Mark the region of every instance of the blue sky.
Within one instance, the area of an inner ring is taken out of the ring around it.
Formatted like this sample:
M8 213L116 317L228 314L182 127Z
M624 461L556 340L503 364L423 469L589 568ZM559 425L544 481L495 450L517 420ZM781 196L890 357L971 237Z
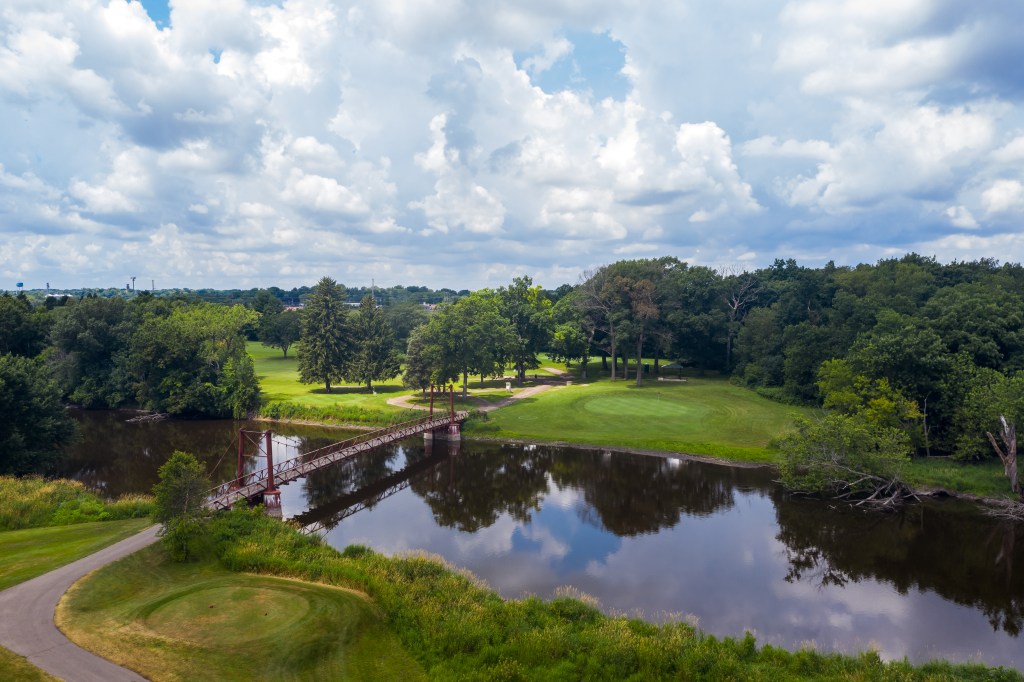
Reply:
M467 287L496 286L525 273L547 287L577 281L582 271L615 259L668 255L717 268L754 268L789 256L809 265L852 264L915 251L941 259L1024 259L1024 40L1024 6L1018 0L817 0L647 3L632 1L514 3L478 1L184 0L162 2L18 0L0 22L0 282L0 287L121 285L131 274L164 286L286 286L310 283L326 273L343 282Z

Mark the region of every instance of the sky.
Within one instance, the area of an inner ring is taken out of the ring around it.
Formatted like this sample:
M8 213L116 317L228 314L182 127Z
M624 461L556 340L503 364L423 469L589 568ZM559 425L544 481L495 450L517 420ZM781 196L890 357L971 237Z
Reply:
M761 267L787 257L809 266L871 262L912 251L944 261L984 258L1024 261L1024 4L1018 0L737 0L652 2L648 0L282 0L5 0L0 10L0 289L121 286L132 276L160 288L299 286L328 275L348 285L500 286L523 274L550 288L577 281L586 270L621 259L666 256L729 271Z

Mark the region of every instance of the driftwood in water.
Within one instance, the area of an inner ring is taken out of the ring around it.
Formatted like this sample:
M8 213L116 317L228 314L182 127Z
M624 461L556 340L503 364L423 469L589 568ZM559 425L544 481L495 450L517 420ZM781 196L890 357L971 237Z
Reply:
M130 423L149 422L165 420L169 415L166 413L160 413L147 413L125 420Z

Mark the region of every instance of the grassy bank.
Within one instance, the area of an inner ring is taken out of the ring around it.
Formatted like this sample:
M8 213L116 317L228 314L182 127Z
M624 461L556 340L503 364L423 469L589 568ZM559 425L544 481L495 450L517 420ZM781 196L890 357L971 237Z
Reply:
M388 558L358 546L341 553L256 512L237 510L216 518L207 536L212 544L202 562L182 566L168 565L156 547L100 571L81 583L61 605L60 621L75 640L107 655L115 655L157 679L170 679L193 664L192 657L209 655L198 641L215 616L206 609L236 602L230 596L243 588L279 590L282 582L247 584L275 575L354 588L370 595L382 620L369 620L366 628L382 622L396 639L383 650L401 661L407 651L430 680L653 680L664 679L1021 680L1019 673L973 665L884 663L873 653L847 656L809 651L790 652L770 646L759 647L751 635L739 640L714 638L682 623L655 625L638 620L604 616L594 606L568 595L547 602L534 598L507 601L472 578L427 557ZM253 625L239 615L220 616L218 639L240 638L247 648ZM328 590L307 594L311 609L334 593ZM180 630L182 620L199 619L195 635ZM277 651L267 666L279 666L289 652ZM300 598L288 593L264 598L290 602ZM258 654L274 649L268 645L244 649ZM209 598L192 598L210 583ZM334 630L322 629L321 636L332 640ZM311 654L305 658L314 661L327 654ZM235 650L231 662L246 658ZM250 677L239 672L224 679ZM225 570L239 572L232 579Z
M37 477L16 478L9 476L0 476L0 531L67 525L82 523L147 517L152 512L152 497L144 495L127 495L115 500L106 500L88 489L80 482L63 479L47 480Z
M4 589L76 560L138 532L150 524L148 517L152 509L152 498L133 494L114 501L104 500L77 481L61 480L46 480L36 477L17 478L0 475L0 589Z
M117 521L86 523L68 526L23 529L14 531L0 532L0 590L7 588L79 559L141 531L152 523L149 519L130 519Z
M196 563L178 564L165 561L162 548L156 545L132 555L73 587L58 607L57 624L76 643L154 680L206 679L217 680L343 679L347 680L424 679L423 672L383 623L380 615L365 595L344 589L265 576L248 575L227 570L210 556Z
M57 678L51 676L33 665L26 659L0 646L0 670L3 674L3 679L7 682L58 682Z
M775 456L768 447L770 440L789 429L795 416L809 413L806 409L782 405L763 398L751 391L717 378L691 378L685 382L651 381L639 387L628 381L601 381L558 388L521 400L490 414L488 420L471 426L466 433L502 438L563 442L686 453L743 461L772 462Z

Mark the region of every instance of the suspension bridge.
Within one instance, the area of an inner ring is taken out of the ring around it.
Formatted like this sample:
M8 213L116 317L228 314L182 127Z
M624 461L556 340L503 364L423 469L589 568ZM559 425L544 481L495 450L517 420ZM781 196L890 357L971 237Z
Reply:
M460 427L470 413L453 409L454 386L450 390L450 409L445 413L435 414L433 408L433 390L432 386L430 415L386 427L311 451L285 461L273 463L272 431L258 432L239 430L237 476L208 491L205 507L212 510L228 509L241 500L248 502L262 501L269 513L280 513L280 491L276 485L287 483L384 445L420 434L429 439L435 438L456 441L460 440ZM245 442L254 436L265 442L263 449L267 463L266 467L243 474L243 466Z

